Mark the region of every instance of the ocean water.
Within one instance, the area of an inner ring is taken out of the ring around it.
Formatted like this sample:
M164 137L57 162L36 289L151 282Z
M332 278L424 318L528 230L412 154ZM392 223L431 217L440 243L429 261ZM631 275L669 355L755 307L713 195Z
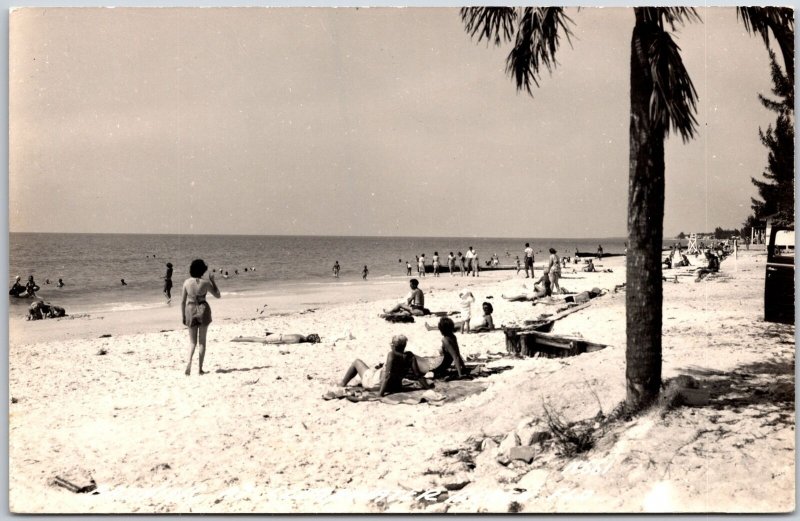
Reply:
M465 253L470 245L475 248L482 263L496 253L502 264L513 264L516 256L522 257L525 242L531 242L537 263L545 260L550 246L563 255L571 255L576 250L595 252L601 243L606 253L623 253L625 238L575 239L368 237L157 235L100 234L45 234L11 233L9 239L9 288L15 275L21 276L24 282L31 273L40 287L39 297L66 308L69 313L162 306L165 300L162 293L166 262L173 263L173 300L180 299L181 284L188 276L188 266L193 259L202 257L210 267L228 272L228 279L218 278L218 284L226 297L251 294L289 285L361 283L361 270L367 264L371 281L406 276L405 260L415 264L416 255L424 253L429 265L435 250L444 262L449 251ZM31 304L29 299L9 298L12 313ZM340 279L332 278L332 265L337 259L341 266ZM66 285L63 289L54 286L60 277ZM128 285L120 285L123 277Z

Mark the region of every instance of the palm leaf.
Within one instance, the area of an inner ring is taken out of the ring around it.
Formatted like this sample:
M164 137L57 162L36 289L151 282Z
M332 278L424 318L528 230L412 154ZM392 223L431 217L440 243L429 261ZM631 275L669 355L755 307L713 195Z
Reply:
M654 125L658 125L667 131L671 128L680 134L684 142L690 140L695 135L697 122L695 117L697 94L690 77L682 61L680 54L680 49L669 33L660 30L655 36L648 52L648 57L653 86L650 103L650 120Z
M765 45L769 46L769 34L770 30L775 30L788 29L794 32L794 26L793 9L785 7L737 7L737 18L741 19L747 31L751 33L758 34L762 39Z
M571 46L572 33L569 26L574 22L564 13L563 8L553 7L525 7L518 23L517 32L514 46L507 57L506 71L515 80L518 90L524 90L532 95L532 85L539 86L539 79L544 68L551 72L557 64L556 55L561 39L561 31Z
M644 22L657 24L664 31L667 24L674 31L678 25L682 25L693 22L701 22L702 20L694 8L686 7L644 7L638 9L642 12Z
M794 14L792 9L787 7L737 7L737 18L741 19L748 33L759 35L768 49L771 31L781 49L788 76L793 84L794 80Z
M468 34L473 38L477 35L479 43L485 38L489 41L493 41L495 45L500 45L503 41L510 42L514 34L514 24L517 15L515 9L511 7L463 7L460 11L462 21Z

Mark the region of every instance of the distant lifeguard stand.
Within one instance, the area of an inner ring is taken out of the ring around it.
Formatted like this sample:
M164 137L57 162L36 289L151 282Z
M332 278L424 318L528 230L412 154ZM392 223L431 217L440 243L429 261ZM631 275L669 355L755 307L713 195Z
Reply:
M699 254L699 251L697 243L697 237L696 233L691 233L688 240L687 250L687 254Z

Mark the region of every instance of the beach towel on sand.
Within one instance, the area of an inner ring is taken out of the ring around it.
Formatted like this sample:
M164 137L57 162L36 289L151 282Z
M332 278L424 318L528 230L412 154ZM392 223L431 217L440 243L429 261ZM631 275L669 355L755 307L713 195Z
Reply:
M480 378L499 373L511 368L511 366L506 366L487 368L482 364L466 366L470 369L469 374L459 379L457 372L448 373L443 380L436 380L434 389L424 390L419 382L403 379L403 391L380 397L378 391L365 390L360 387L353 387L338 389L323 396L324 400L339 399L346 399L351 402L374 401L392 405L403 404L413 405L421 403L427 403L437 406L462 400L469 396L478 394L488 388L488 383L472 381Z

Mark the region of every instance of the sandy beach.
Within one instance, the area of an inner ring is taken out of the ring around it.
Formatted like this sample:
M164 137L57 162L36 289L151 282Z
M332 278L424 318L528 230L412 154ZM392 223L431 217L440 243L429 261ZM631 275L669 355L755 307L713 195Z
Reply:
M597 263L612 273L564 272L561 286L576 292L598 287L609 291L586 308L556 322L552 332L608 345L605 349L568 358L498 358L487 365L510 368L480 380L486 389L451 403L406 405L322 399L356 357L370 364L384 361L392 334L408 335L408 349L419 355L434 355L440 343L439 332L425 330L423 318L409 324L391 324L377 317L381 310L399 301L408 292L406 277L337 284L306 285L296 291L230 299L210 300L215 318L209 330L206 375L183 376L188 342L177 301L169 307L30 322L10 316L10 508L17 513L452 512L789 512L795 508L794 327L763 322L764 252L750 251L725 261L720 272L697 284L690 275L664 284L663 379L689 374L711 393L709 403L699 406L657 407L632 419L612 422L595 432L592 449L571 457L561 456L553 445L533 443L533 462L498 463L493 443L543 430L544 406L572 422L609 414L625 397L625 292L613 289L626 280L623 256ZM510 271L495 271L476 278L441 276L421 279L427 306L434 311L458 310L458 290L469 287L479 302L492 302L496 324L520 323L563 306L563 301L533 305L504 301L499 295L518 292L527 279ZM503 332L457 335L463 356L506 352ZM236 336L261 336L267 331L321 335L321 344L269 345L230 342ZM50 483L55 475L88 473L97 483L96 493L76 494Z

